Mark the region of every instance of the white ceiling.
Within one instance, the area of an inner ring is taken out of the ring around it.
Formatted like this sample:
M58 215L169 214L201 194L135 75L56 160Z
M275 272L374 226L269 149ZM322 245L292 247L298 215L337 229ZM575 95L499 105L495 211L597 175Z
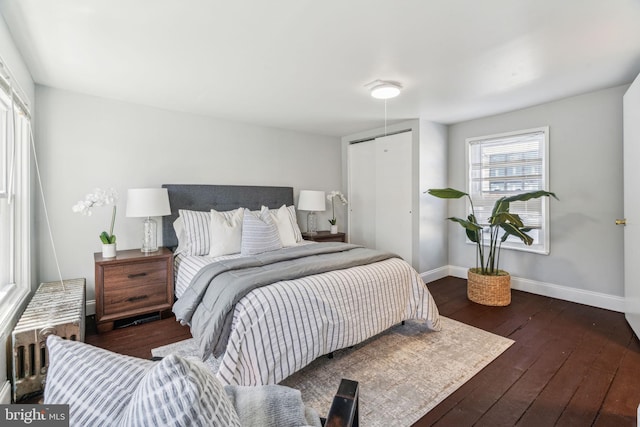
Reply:
M420 118L448 124L520 108L559 98L630 82L640 71L640 0L319 0L0 0L0 9L36 83L77 92L163 108L250 123L326 135L341 136L383 125L384 102L370 97L364 85L376 79L396 80L405 87L399 97L387 102L389 121Z

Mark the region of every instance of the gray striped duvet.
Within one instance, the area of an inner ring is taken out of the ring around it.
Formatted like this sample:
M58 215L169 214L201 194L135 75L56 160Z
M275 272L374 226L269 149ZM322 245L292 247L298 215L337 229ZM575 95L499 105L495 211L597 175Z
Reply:
M423 319L427 328L438 330L440 326L437 308L423 281L410 265L397 257L372 264L324 273L293 280L279 282L253 290L238 302L234 310L229 342L222 356L218 376L223 383L235 385L256 385L277 383L322 355L363 341L404 320L411 319ZM205 257L184 257L176 261L179 268L177 284L187 269L195 270L215 260Z

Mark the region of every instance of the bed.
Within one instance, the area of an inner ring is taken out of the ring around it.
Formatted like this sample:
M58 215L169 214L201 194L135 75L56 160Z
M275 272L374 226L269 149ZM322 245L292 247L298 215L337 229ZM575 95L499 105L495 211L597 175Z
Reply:
M233 385L256 385L277 383L310 363L318 357L359 343L405 320L420 319L428 329L440 330L438 310L426 286L418 274L409 264L393 255L344 243L316 243L303 240L298 227L293 202L293 187L279 187L210 185L162 185L168 190L172 214L163 219L163 245L175 249L176 299L173 310L180 322L190 326L202 358L216 357L219 362L218 376L223 383ZM227 233L240 211L244 212L241 234L241 254L214 250L223 240L236 242L227 234L222 238L216 221L226 225L223 231ZM254 224L263 233L270 221L275 224L284 247L265 249L251 247ZM262 218L267 225L261 223L255 218Z

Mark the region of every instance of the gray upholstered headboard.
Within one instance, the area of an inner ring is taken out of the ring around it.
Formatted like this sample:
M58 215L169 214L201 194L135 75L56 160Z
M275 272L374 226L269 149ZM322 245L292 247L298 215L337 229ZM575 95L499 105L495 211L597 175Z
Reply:
M179 209L183 209L199 211L207 211L214 209L221 211L225 211L243 207L253 210L260 209L263 205L275 210L284 204L288 206L293 204L293 187L247 186L217 185L186 185L164 184L162 188L167 188L168 192L171 210L171 215L162 217L163 245L172 249L177 246L178 242L172 223L177 219Z

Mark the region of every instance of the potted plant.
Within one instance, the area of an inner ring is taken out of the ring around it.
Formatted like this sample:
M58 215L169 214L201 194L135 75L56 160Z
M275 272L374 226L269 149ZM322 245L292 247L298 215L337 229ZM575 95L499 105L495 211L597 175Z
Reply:
M102 248L103 257L108 258L116 256L116 237L113 233L115 223L116 211L116 206L118 195L116 191L112 188L105 190L98 188L92 193L87 194L84 201L80 201L72 207L73 212L79 213L90 217L92 213L91 208L113 204L112 213L109 232L104 231L98 236L103 245Z
M542 190L527 192L499 198L494 204L491 215L484 226L479 222L476 216L473 203L469 194L452 188L444 189L432 189L426 190L430 195L445 199L457 199L467 196L471 207L471 212L466 219L452 217L446 218L452 221L458 223L465 229L467 237L476 245L476 267L468 270L468 298L475 302L486 305L504 306L510 303L511 298L509 273L499 268L500 254L502 245L510 235L520 239L526 245L533 244L533 238L527 234L532 229L524 225L519 215L510 212L510 203L551 196L557 199L554 193ZM483 233L489 233L489 242L486 248L483 239Z
M337 220L335 214L335 205L334 201L336 197L338 198L343 205L347 205L348 203L347 199L341 192L337 191L331 191L327 196L327 200L331 201L332 207L332 218L328 220L330 224L330 234L337 234Z

